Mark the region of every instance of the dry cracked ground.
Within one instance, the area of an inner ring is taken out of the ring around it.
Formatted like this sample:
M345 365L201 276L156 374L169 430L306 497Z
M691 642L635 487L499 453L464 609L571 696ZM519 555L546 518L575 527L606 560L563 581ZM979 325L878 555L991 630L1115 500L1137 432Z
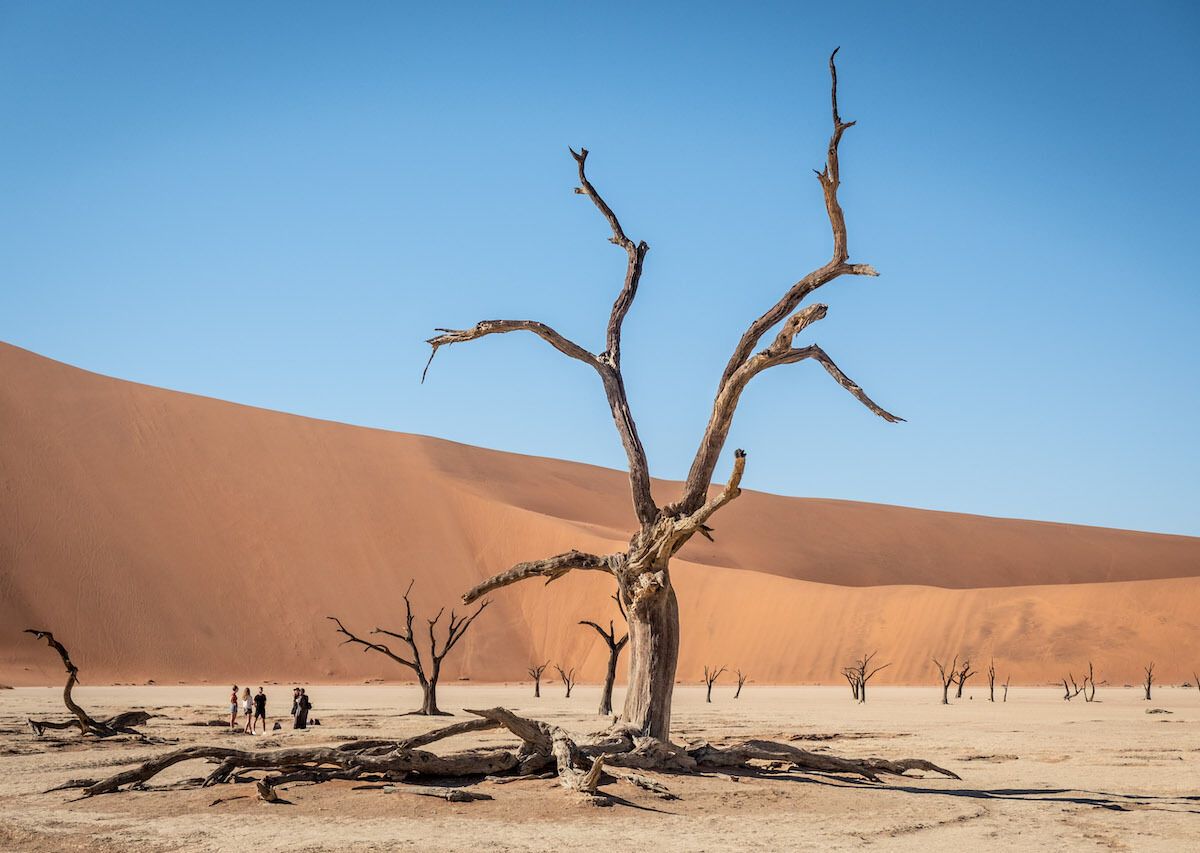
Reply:
M746 686L740 698L719 682L708 705L702 687L680 686L676 698L675 740L720 742L754 736L790 741L807 749L851 756L923 757L957 772L963 781L913 775L876 784L830 774L785 775L769 767L735 778L647 773L679 797L668 800L620 780L606 787L614 807L598 809L547 780L476 784L472 789L491 798L459 804L357 782L297 783L280 789L286 803L261 802L252 784L163 788L211 771L202 761L178 765L141 790L80 800L76 791L42 792L71 778L99 778L179 745L206 743L257 747L332 744L354 737L405 737L452 721L401 715L420 702L417 688L407 685L311 686L319 727L248 736L201 724L220 717L227 694L226 685L79 687L74 695L95 717L139 707L156 714L143 730L159 744L124 738L87 742L68 732L36 739L25 722L28 716L62 718L61 690L39 688L0 690L0 849L15 851L220 851L224 850L353 851L559 850L580 847L618 851L835 850L854 848L960 850L975 840L1019 850L1065 846L1136 851L1193 849L1200 826L1200 696L1195 689L1162 686L1148 703L1137 688L1101 687L1096 702L1063 701L1060 689L1013 687L1006 703L988 703L986 686L969 688L961 701L942 707L938 687L875 687L866 706L852 703L847 688ZM442 688L441 705L465 720L462 708L502 706L582 733L602 728L607 721L595 715L599 689L580 685L568 701L553 683L535 700L529 685L455 686ZM436 751L510 739L504 732L484 732L433 745ZM272 714L290 704L290 685L266 684Z

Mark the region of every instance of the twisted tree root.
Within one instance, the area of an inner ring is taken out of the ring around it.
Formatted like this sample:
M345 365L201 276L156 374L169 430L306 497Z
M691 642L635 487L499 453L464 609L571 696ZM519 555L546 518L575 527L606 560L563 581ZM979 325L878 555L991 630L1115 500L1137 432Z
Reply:
M104 738L123 734L143 737L134 727L148 722L152 714L142 711L127 711L102 720L96 720L74 701L72 691L78 680L78 667L71 661L67 649L48 631L37 629L26 629L25 633L29 633L38 639L42 639L61 656L67 675L63 696L64 704L76 719L72 721L53 721L28 719L28 723L36 736L41 737L46 730L65 730L77 726L83 734Z

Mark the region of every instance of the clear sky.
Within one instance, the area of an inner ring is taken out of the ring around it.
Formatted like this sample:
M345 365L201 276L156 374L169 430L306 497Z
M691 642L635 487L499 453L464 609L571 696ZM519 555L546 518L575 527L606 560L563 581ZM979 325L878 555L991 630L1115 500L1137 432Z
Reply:
M843 190L853 260L875 264L880 279L843 279L819 292L830 315L808 333L884 406L910 421L893 427L870 414L811 363L773 369L749 386L728 443L751 451L746 485L767 491L1200 535L1200 296L1195 265L1200 233L1200 13L1195 3L816 4L50 3L0 4L0 339L105 374L290 412L617 467L625 462L595 375L531 337L509 334L441 352L424 387L417 384L432 329L501 317L541 319L596 350L625 262L590 203L575 194L570 145L590 148L589 175L635 237L651 245L641 292L624 328L626 380L655 476L682 477L691 461L722 365L747 322L829 254L830 234L815 177L829 133L827 55L838 44L843 117L859 121L842 144Z

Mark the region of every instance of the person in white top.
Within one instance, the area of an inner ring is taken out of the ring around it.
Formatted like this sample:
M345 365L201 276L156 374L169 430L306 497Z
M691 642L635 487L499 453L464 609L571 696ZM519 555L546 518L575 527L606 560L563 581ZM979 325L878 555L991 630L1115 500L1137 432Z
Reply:
M252 733L253 705L253 701L251 691L249 687L245 687L242 692L241 697L242 712L245 718L244 732L248 734Z

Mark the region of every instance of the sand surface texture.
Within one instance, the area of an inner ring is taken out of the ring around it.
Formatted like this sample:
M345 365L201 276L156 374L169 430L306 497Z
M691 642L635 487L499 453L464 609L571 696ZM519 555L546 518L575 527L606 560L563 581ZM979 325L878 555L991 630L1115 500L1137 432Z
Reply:
M0 684L60 684L61 666L51 651L18 632L25 627L48 628L67 644L87 683L222 682L246 677L350 682L401 677L391 662L339 647L325 615L333 613L360 630L398 625L400 596L412 576L422 611L451 603L478 580L518 562L576 548L603 553L623 548L633 524L624 473L282 414L102 377L0 343ZM715 518L716 544L696 537L673 565L682 618L681 680L697 681L706 662L741 666L763 683L841 682L837 671L854 656L876 648L892 664L879 683L921 684L930 678L930 654L996 656L1015 683L1049 683L1095 659L1099 678L1119 683L1140 680L1142 664L1155 659L1162 678L1182 682L1200 658L1200 539L747 493ZM493 605L447 661L447 678L520 679L531 661L553 660L578 667L583 681L602 678L607 650L578 620L615 618L609 578L582 572L547 586L529 581L495 594ZM679 486L658 482L657 498L664 503ZM244 673L247 655L256 662L256 675Z
M213 767L200 761L178 766L141 791L74 801L76 792L39 793L70 778L100 777L169 748L121 739L83 745L75 734L36 740L23 723L28 714L62 713L57 691L31 688L0 692L0 849L15 851L196 851L275 850L533 851L579 849L684 851L861 849L865 844L895 850L962 850L979 841L1004 850L1093 849L1149 851L1194 849L1200 826L1200 697L1195 689L1161 688L1148 704L1135 689L1101 687L1095 703L1065 702L1051 689L1013 689L1006 704L986 702L986 688L969 686L962 702L941 707L937 688L878 688L865 706L852 704L847 690L828 687L775 688L750 684L736 701L731 686L719 682L709 706L700 687L677 690L675 741L765 736L847 756L925 757L960 774L963 780L889 777L882 785L818 774L787 778L768 771L728 779L649 773L681 798L665 801L622 781L604 788L620 800L612 809L586 805L551 781L479 784L472 789L495 798L462 804L382 790L362 783L295 784L281 790L290 806L259 802L250 783L164 791L162 785L207 774ZM451 721L396 715L419 701L417 688L406 686L314 687L318 728L251 737L186 724L218 717L225 694L219 687L82 688L77 697L98 713L140 706L162 715L146 726L146 733L172 741L247 746L334 744L348 737L408 736ZM595 687L580 687L569 701L555 685L536 701L529 686L447 687L442 700L446 708L501 705L584 732L601 728ZM453 751L473 743L510 741L506 734L484 733L439 743L433 751ZM288 688L269 686L272 711L281 710Z

